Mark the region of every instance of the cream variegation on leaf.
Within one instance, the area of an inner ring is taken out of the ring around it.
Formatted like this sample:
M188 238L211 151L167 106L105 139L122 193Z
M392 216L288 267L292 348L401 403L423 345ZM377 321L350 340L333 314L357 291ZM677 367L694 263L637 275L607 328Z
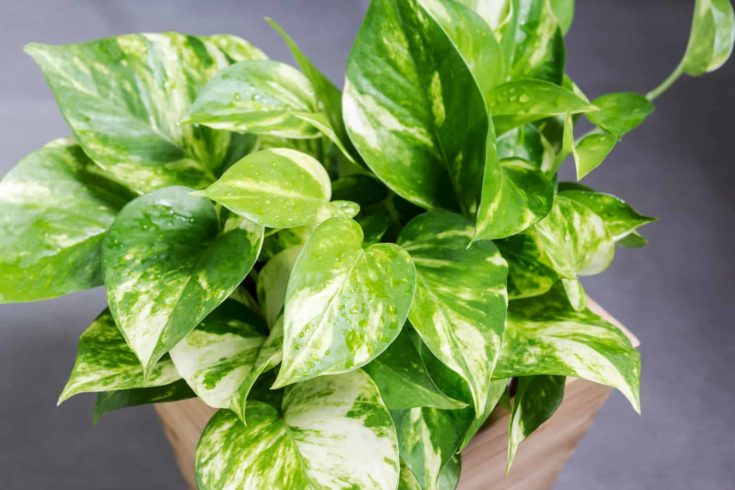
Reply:
M206 490L285 488L312 489L367 489L381 490L397 487L399 479L399 459L395 428L376 386L364 372L358 370L351 373L321 377L287 388L280 410L261 402L250 402L247 411L247 426L229 411L222 410L215 415L204 430L196 451L196 473L199 489Z

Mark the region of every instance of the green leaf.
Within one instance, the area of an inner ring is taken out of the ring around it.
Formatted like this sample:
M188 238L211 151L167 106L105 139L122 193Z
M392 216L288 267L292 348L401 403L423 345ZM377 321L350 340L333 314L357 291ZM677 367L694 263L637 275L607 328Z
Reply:
M93 416L93 421L95 425L104 414L124 408L156 403L173 402L196 397L196 395L184 380L180 380L167 385L147 388L137 388L122 390L100 392L97 395Z
M319 162L305 153L285 148L272 148L250 154L232 166L221 178L206 189L198 193L219 203L236 213L264 226L275 228L283 228L307 225L319 221L320 216L328 212L331 189L328 173Z
M505 473L509 472L519 444L538 428L542 424L551 417L561 403L563 398L566 379L564 376L537 375L520 377L510 416L508 434L508 459Z
M509 158L492 165L487 165L483 179L482 199L478 213L474 240L482 240L504 238L521 232L540 220L549 213L553 202L554 188L553 182L536 165L517 158Z
M601 110L590 112L585 115L591 122L601 129L620 137L640 126L653 111L655 107L645 96L631 92L605 94L595 99L591 102Z
M696 0L694 10L693 20L687 49L681 64L684 72L692 76L699 76L717 69L725 63L732 53L735 36L735 18L730 0Z
M242 40L231 36L197 37L173 33L159 34L132 34L75 45L57 46L30 44L25 49L40 66L56 98L64 117L87 155L117 179L141 193L172 185L184 185L198 189L208 184L226 161L231 136L199 126L183 126L178 124L188 111L195 96L210 78L233 61L264 58L263 53Z
M80 336L77 357L69 379L59 398L59 404L71 397L80 393L162 386L181 379L170 359L166 358L151 368L146 380L140 363L136 356L130 349L117 327L109 310L104 310Z
M461 471L461 454L456 454L445 463L440 472L438 483L438 490L456 490L459 483Z
M233 399L239 387L254 368L260 350L266 338L262 320L244 305L234 300L227 300L211 313L192 331L170 350L170 356L180 374L203 402L214 408L233 408Z
M456 0L474 10L494 30L498 29L503 24L507 21L510 14L511 0Z
M512 59L510 75L510 79L532 78L546 81L557 84L563 82L565 55L562 30L548 0L512 0L512 19L505 30L503 40L512 50L506 48L506 52L512 53Z
M566 34L569 30L572 24L575 7L575 0L549 0L550 6L559 24L559 26L563 34Z
M488 100L488 105L496 130L500 134L520 125L555 115L585 113L597 110L596 106L561 86L541 80L524 79L507 82L497 86L490 93Z
M613 240L602 218L586 206L559 193L554 200L554 205L548 216L539 222L528 232L534 239L538 248L542 251L549 264L562 278L575 279L577 275L591 275L599 273L606 269L613 260L615 249Z
M443 409L457 409L467 407L465 403L451 398L442 392L436 385L430 376L419 353L413 343L409 330L404 330L384 353L363 368L371 376L380 390L382 398L389 410L401 410L416 407L431 407Z
M213 204L205 199L192 196L188 188L174 187L156 191L135 199L122 210L111 227L103 243L103 267L108 303L117 323L129 344L147 370L192 330L213 310L229 296L249 272L259 253L263 238L263 228L231 214L221 225Z
M514 299L537 296L549 291L558 279L556 272L547 264L544 254L530 234L522 233L494 242L508 263L508 276L507 285L509 298Z
M487 120L481 93L461 54L439 24L427 13L417 0L375 0L371 4L348 59L343 105L345 123L351 139L369 167L389 188L412 203L428 209L462 209L470 214L477 209L481 179L485 159L483 143L488 135ZM390 158L386 158L385 148L391 148Z
M216 129L228 131L245 132L289 138L313 138L318 136L316 129L311 125L293 116L294 112L312 113L317 111L312 87L307 78L297 70L289 65L271 60L252 60L241 62L228 67L219 72L201 91L183 123L200 124Z
M328 121L326 115L322 113L314 113L294 112L293 116L309 124L319 131L324 136L335 145L347 161L355 165L359 165L357 160L353 156L351 152L335 131ZM362 169L362 167L354 167L352 168Z
M100 244L104 234L127 197L124 192L116 192L79 146L70 140L59 139L28 155L0 181L0 277L0 303L48 299L102 284Z
M274 368L281 362L283 353L283 317L281 316L275 322L269 335L260 347L256 357L252 368L237 389L236 397L233 400L232 410L237 414L244 423L246 415L246 407L251 391L253 391L261 376L268 371ZM269 385L276 379L268 380L266 377L265 381L269 381ZM269 390L268 394L278 393Z
M551 145L536 127L531 124L527 124L515 128L498 137L497 142L497 157L500 161L508 159L519 159L531 163L537 168L545 172L551 170L554 158L554 153Z
M594 131L589 133L576 142L573 152L576 167L577 179L581 180L601 164L613 149L619 140L616 136L607 132Z
M495 376L501 378L518 376L545 375L574 376L610 386L621 391L631 403L636 411L640 411L639 389L640 377L640 355L621 330L587 309L580 311L573 310L565 298L565 293L558 288L554 288L547 295L510 302L501 355L496 367Z
M283 386L325 374L336 374L351 371L367 363L383 352L398 335L406 319L413 296L415 284L415 269L408 254L396 244L375 244L363 249L363 231L357 222L344 218L331 218L320 224L306 243L292 271L287 290L284 326L284 350L283 363L275 386Z
M397 242L409 252L416 267L416 292L409 316L414 327L432 353L450 368L465 379L469 385L477 415L484 411L490 380L501 343L507 299L506 288L507 265L497 249L491 242L479 242L468 248L474 231L470 221L458 215L440 212L431 212L416 217L403 228Z
M357 371L347 374L322 377L288 388L280 412L266 403L254 402L249 404L247 413L248 425L244 426L235 415L222 409L212 418L202 434L196 453L196 476L200 490L219 490L223 488L280 488L381 489L396 488L399 480L399 460L395 429L375 385L365 373Z
M391 412L396 429L401 459L414 475L419 486L425 490L432 490L439 489L439 481L442 468L455 454L459 448L462 435L454 430L453 413L449 411L430 408L413 408L411 409Z
M487 99L493 87L502 82L505 75L505 69L502 51L495 36L487 22L477 13L467 6L460 2L451 0L421 0L420 3L441 26L460 52L485 99Z
M640 248L644 246L648 243L647 239L643 236L636 232L632 232L616 243L620 244L622 246L630 248Z
M304 74L309 79L317 100L323 107L325 115L336 138L332 139L324 130L320 128L323 134L327 135L343 152L352 161L359 160L359 156L347 134L342 115L342 95L335 85L324 75L320 71L300 49L290 36L272 19L266 18L267 22L274 28L288 46L293 57L296 61Z
M589 190L564 190L559 193L566 198L573 200L582 204L603 219L606 228L610 234L614 241L618 241L629 235L639 227L656 220L653 218L642 215L633 209L627 202L613 195Z
M298 245L286 249L272 257L260 271L257 280L257 292L258 302L265 316L268 326L274 325L276 320L281 313L285 303L286 294L288 282L292 270L302 248Z

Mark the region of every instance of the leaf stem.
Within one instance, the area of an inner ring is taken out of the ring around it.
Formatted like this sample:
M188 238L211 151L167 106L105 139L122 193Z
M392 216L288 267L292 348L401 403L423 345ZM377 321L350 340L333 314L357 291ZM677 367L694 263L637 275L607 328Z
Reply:
M662 82L655 88L647 93L646 98L650 101L652 101L662 94L676 82L680 78L683 73L684 63L683 58L674 71Z

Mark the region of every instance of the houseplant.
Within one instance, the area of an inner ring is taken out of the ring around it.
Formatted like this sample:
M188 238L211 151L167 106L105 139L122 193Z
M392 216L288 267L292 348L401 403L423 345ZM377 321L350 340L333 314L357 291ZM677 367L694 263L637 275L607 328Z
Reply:
M56 142L28 159L3 182L3 295L8 301L39 299L98 284L100 271L108 289L110 312L102 314L81 340L79 361L63 396L100 389L100 411L119 405L186 396L191 388L207 403L225 408L206 431L200 451L200 479L203 488L219 488L231 469L289 486L277 471L302 459L309 466L289 473L322 482L328 477L370 487L361 477L379 478L374 486L394 486L402 453L406 478L427 487L457 470L452 455L472 433L513 376L520 378L514 399L514 444L559 400L562 375L586 376L618 387L637 404L637 356L614 329L585 311L577 273L597 272L611 259L613 241L641 241L630 231L645 220L614 199L572 185L554 186L552 175L570 152L584 175L616 139L651 110L643 98L625 94L589 102L560 74L560 33L544 3L522 3L498 28L500 43L479 18L450 3L451 17L433 3L375 2L356 43L349 66L342 118L337 93L302 59L306 76L263 59L260 53L234 38L130 37L69 48L29 47L44 69L79 143ZM701 47L730 45L705 36L715 4L702 3L687 72L709 53ZM573 144L571 115L584 112L601 129ZM262 453L250 468L254 440L283 450L278 460ZM308 438L325 435L310 429L324 420L336 433L319 441L318 455ZM278 446L257 431L265 426L291 435ZM284 356L275 383L287 390L269 390L278 356ZM226 70L205 85L226 63L251 58ZM545 35L548 52L529 51ZM430 430L432 448L413 434ZM722 61L719 51L704 64L708 69ZM358 469L348 458L360 448ZM173 184L200 190L203 198ZM440 457L421 459L428 448ZM511 299L506 323L506 293Z

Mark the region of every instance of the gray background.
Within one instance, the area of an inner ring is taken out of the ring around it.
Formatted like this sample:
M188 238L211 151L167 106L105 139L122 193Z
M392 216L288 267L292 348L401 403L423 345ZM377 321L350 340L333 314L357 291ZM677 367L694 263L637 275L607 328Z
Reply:
M660 106L643 127L627 137L605 164L590 176L588 184L626 198L641 211L661 219L644 230L651 242L645 250L621 250L608 273L584 281L590 293L641 338L643 359L642 416L638 417L619 394L613 395L559 479L557 489L621 488L723 489L735 486L735 435L731 418L735 410L735 384L732 370L735 357L735 304L731 284L735 276L732 254L735 249L732 145L735 141L730 115L735 109L735 62L703 79L684 79L660 100ZM91 425L92 396L77 396L57 409L54 404L74 361L77 337L103 307L103 291L95 290L39 304L0 306L0 485L4 489L181 489L183 485L152 408L135 408L105 416L97 427ZM332 78L340 82L345 59L367 2L341 0L177 1L79 1L57 0L4 2L0 11L0 174L4 174L19 158L54 138L68 133L40 73L21 49L26 42L68 43L128 32L176 30L198 34L231 32L249 38L274 58L291 61L280 42L261 19L274 16ZM579 0L577 16L568 40L568 71L590 97L614 90L646 91L668 75L685 49L692 1Z

